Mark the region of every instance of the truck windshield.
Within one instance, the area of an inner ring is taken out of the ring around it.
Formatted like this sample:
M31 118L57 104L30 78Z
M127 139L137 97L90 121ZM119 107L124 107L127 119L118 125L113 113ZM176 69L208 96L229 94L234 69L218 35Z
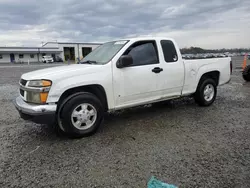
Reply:
M105 43L95 49L81 60L79 63L82 64L86 63L91 64L105 64L109 62L120 50L128 41L129 40L122 40L118 41L114 41Z

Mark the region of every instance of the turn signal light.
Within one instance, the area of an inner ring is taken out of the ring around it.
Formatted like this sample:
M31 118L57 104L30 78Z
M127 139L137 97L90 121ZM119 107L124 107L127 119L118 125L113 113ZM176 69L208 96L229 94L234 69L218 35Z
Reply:
M41 103L46 103L48 95L48 92L42 92L44 93L40 93L40 99Z
M42 83L43 87L51 86L51 81L46 80L42 80Z

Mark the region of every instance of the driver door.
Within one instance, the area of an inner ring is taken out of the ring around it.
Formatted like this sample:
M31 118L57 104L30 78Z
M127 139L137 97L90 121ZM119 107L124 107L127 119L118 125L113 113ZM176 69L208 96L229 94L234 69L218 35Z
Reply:
M133 59L133 64L127 67L119 68L113 65L113 81L115 104L116 108L129 107L137 104L141 104L145 102L154 100L159 97L159 93L157 93L156 83L158 79L158 74L153 71L159 67L159 62L157 46L155 41L140 41L133 44L125 51L123 55L131 55Z

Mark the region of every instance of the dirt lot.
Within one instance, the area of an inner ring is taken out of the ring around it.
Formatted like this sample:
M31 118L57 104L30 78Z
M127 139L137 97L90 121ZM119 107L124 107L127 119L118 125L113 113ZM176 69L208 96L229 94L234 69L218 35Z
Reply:
M250 187L250 84L243 81L238 68L234 70L230 84L219 87L217 100L211 107L203 108L196 105L192 99L188 98L172 101L159 107L153 106L135 108L114 114L107 115L106 120L98 133L91 137L75 140L56 136L52 129L48 126L35 124L21 120L11 102L18 94L18 80L22 73L45 67L29 65L11 67L5 66L0 67L0 187L110 187L126 188L131 187L139 188L145 187L148 180L153 176L163 181L182 187L230 187ZM234 67L239 67L243 58L234 59Z

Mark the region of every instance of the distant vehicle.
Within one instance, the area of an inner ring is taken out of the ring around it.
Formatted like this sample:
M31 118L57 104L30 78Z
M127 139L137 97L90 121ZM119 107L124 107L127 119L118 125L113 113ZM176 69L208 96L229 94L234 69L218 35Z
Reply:
M216 53L214 55L215 58L219 57L219 55L220 54Z
M55 56L57 57L53 57L54 62L63 62L63 59L59 56Z
M224 54L218 54L218 57L226 57L226 55Z
M45 63L53 63L54 61L52 56L43 56L42 58L42 62Z
M19 59L16 61L14 59L13 63L16 64L24 64L24 61L23 61Z
M217 87L230 81L232 70L232 62L230 57L192 60L183 60L177 44L172 38L149 37L147 38L134 38L108 42L101 45L86 56L77 64L43 69L23 74L20 80L20 93L14 103L22 118L28 120L40 123L44 121L54 120L58 130L72 137L82 137L95 133L103 121L104 113L132 107L142 105L188 96L192 96L196 102L201 106L211 106L216 99Z

